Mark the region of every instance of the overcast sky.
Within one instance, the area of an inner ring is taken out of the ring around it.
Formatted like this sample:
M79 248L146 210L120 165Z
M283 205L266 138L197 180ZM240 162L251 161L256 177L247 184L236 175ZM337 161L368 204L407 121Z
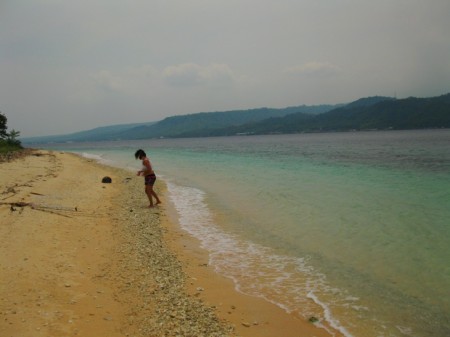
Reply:
M413 96L422 97L435 96L450 92L450 0L444 0L123 0L0 0L0 111L7 116L9 129L20 130L22 137L61 134L115 124L156 121L168 116L211 111L349 102L362 97L378 95L405 97Z

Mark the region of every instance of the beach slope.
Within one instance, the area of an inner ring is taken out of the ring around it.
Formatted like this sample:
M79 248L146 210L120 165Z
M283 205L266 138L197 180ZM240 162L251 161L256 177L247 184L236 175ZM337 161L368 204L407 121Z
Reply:
M0 164L0 326L0 337L77 336L89 337L142 336L243 336L247 337L278 336L328 336L328 333L264 300L238 293L230 280L215 273L208 263L208 253L199 247L197 242L179 228L166 196L165 184L158 180L157 191L162 197L164 205L148 209L142 179L125 170L101 165L94 161L74 154L39 150L28 150L28 155ZM113 183L101 183L104 176L111 177Z
M193 335L223 336L231 335L231 328L217 319L213 310L184 294L183 273L174 255L164 248L158 210L145 213L145 220L123 202L134 202L126 192L130 174L121 170L103 166L71 154L42 151L34 151L30 155L0 165L0 243L0 336L150 336ZM112 184L102 184L104 175L112 178ZM137 207L145 208L145 200L139 200ZM145 231L138 232L138 227L145 227Z

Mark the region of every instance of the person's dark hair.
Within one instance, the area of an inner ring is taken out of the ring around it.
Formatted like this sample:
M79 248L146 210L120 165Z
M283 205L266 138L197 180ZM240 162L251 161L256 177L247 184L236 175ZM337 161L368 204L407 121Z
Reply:
M140 159L142 157L146 157L146 153L141 149L137 150L135 153L135 157L136 159Z

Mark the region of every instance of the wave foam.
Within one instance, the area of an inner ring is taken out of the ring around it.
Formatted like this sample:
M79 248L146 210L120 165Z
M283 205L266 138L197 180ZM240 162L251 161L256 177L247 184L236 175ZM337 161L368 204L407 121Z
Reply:
M85 158L94 160L101 164L107 165L110 166L114 166L114 161L106 158L102 155L101 155L90 153L83 152L82 154L81 152L81 156Z
M330 330L338 331L348 337L353 337L332 315L330 307L320 300L316 294L328 288L325 281L325 276L317 272L307 263L307 259L278 255L271 249L258 244L243 240L237 236L223 231L214 223L213 217L205 201L205 193L199 189L177 185L167 180L167 185L170 198L173 203L178 214L181 228L200 241L202 247L209 252L210 265L220 274L232 279L237 290L243 293L262 298L277 305L289 313L297 313L306 318L313 316L318 316L323 318L324 323L317 326Z

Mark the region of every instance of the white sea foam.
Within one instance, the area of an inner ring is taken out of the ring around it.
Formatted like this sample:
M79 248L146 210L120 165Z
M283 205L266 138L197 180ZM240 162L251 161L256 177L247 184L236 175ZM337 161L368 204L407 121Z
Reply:
M90 153L83 152L82 154L81 152L81 156L85 158L92 159L99 161L103 159L101 155L94 154Z
M312 292L307 293L307 297L311 299L321 307L323 308L326 321L331 325L331 327L340 332L345 336L349 337L353 337L353 336L346 328L341 325L339 321L334 318L328 305L318 299L318 297Z
M217 272L233 280L237 290L243 293L262 298L279 306L289 313L296 312L307 318L314 315L323 317L323 324L317 324L332 333L337 330L348 337L353 337L333 316L330 308L315 295L315 291L320 291L327 288L324 275L318 273L307 263L307 259L284 256L275 253L269 248L243 240L236 235L224 232L214 222L213 217L205 201L205 193L199 189L177 185L167 180L170 198L177 211L181 228L201 241L201 246L209 251L210 265L214 267Z
M85 158L94 160L101 164L112 166L114 166L113 163L115 163L111 160L106 158L102 155L95 154L83 152L81 155L81 156Z

